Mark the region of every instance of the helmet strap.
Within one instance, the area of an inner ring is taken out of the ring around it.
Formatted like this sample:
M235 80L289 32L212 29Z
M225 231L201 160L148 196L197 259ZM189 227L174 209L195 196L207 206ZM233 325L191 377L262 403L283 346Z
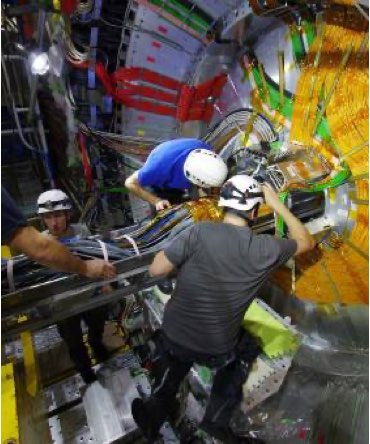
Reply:
M258 202L251 210L246 211L234 209L235 208L226 207L226 213L230 213L235 215L240 218L241 218L246 221L249 227L253 226L257 220L258 214L258 209L260 205ZM255 209L255 215L252 219L247 215L250 214L254 212Z
M251 221L253 225L253 221L247 216L246 211L238 210L233 208L227 207L226 208L226 213L229 213L234 215L246 221L249 227L250 226Z
M195 185L193 183L188 191L188 195L189 193L190 200L199 200L200 197L199 192L199 187L198 187Z

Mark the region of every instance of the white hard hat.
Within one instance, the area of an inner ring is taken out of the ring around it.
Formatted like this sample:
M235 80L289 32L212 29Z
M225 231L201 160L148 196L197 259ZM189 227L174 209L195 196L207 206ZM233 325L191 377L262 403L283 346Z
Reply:
M251 210L258 204L262 204L264 195L260 184L257 180L250 176L244 175L237 175L230 178L222 187L220 193L220 199L218 203L219 206L232 208L236 210L247 211Z
M53 189L42 193L39 197L37 201L38 209L38 214L43 214L48 213L53 211L64 210L70 210L72 207L69 197L61 190L57 189Z
M219 187L223 184L227 176L227 166L221 157L217 154L209 150L200 148L192 151L186 159L184 166L184 173L187 179L194 184L202 188Z

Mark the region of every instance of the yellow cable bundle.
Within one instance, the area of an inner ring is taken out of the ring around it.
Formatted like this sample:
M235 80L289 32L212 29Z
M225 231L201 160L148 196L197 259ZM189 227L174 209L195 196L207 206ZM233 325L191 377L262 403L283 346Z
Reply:
M357 30L342 26L348 18L346 14L330 11L325 13L324 24L310 49L306 64L298 81L292 121L291 140L297 142L309 145L315 145L313 136L321 119L318 109L324 107L330 129L339 154L344 156L351 149L364 144L368 138L368 105L367 101L368 77L364 56L366 60L365 22L361 16L351 16L355 21L352 25L358 25ZM367 165L366 145L351 155L346 160L352 168L359 163ZM352 166L350 157L357 157L359 162Z

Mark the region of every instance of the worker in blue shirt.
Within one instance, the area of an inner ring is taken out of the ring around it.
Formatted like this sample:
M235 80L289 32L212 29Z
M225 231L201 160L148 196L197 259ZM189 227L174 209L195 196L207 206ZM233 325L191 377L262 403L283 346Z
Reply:
M167 208L173 204L183 201L184 192L215 187L221 187L227 177L227 166L220 156L213 152L211 146L201 140L192 138L180 138L161 143L151 152L143 167L126 179L125 185L133 194L155 206L157 211ZM150 191L143 188L150 187Z

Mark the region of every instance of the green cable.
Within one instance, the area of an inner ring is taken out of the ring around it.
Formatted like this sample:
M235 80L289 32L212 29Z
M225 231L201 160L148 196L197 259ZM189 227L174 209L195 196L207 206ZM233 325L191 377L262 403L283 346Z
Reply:
M306 55L304 46L300 33L296 27L292 27L290 30L291 39L292 43L293 56L297 64L301 63L304 59Z
M305 32L307 38L308 46L310 47L312 44L316 36L315 33L315 29L313 23L309 21L303 21L302 24L302 26Z
M168 3L164 4L163 0L148 0L153 4L163 9L171 15L179 20L194 30L199 33L205 33L208 28L211 25L204 20L195 13L190 13L190 10L175 0L170 0Z
M285 223L283 219L279 214L277 218L276 228L276 232L278 236L279 237L283 237L285 233L284 234ZM285 204L285 202L289 193L290 192L285 191L284 192L280 192L278 195L280 201L284 204Z

